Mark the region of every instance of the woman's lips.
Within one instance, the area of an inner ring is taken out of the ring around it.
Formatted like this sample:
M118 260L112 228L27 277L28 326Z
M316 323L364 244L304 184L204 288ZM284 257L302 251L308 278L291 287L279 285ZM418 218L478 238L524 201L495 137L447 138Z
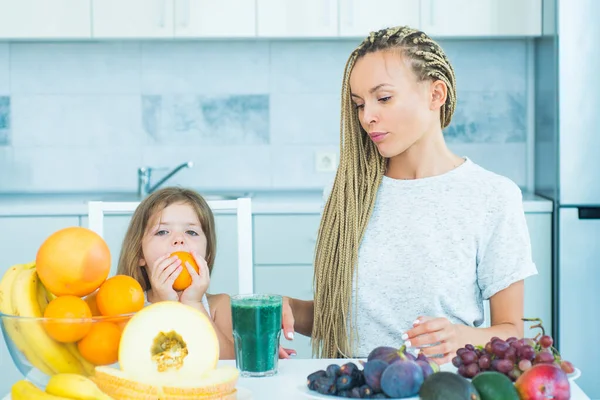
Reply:
M385 132L370 132L369 135L373 142L379 142L383 140L387 135L387 133Z

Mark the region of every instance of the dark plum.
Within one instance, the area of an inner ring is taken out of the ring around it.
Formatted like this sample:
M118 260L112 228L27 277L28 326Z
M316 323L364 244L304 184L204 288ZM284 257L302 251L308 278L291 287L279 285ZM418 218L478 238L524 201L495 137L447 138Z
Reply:
M328 366L327 367L325 371L326 371L326 375L330 377L336 377L340 375L341 375L341 368L339 365L335 364L332 364Z
M362 398L361 394L360 389L359 387L355 387L351 390L350 394L350 398Z
M377 359L387 362L389 364L400 359L400 350L396 348L387 346L381 346L372 350L368 356L367 361L371 361Z
M337 390L335 383L335 377L323 376L318 378L315 384L315 389L318 393L323 394L335 394Z
M351 375L357 371L359 370L358 366L352 362L348 362L340 367L340 373L342 374Z
M370 398L373 393L373 392L372 388L367 385L363 385L359 388L362 398Z
M338 377L337 378L336 382L336 386L338 390L347 390L352 389L355 385L356 387L354 378L350 375L347 375L343 374Z
M321 377L326 376L326 372L323 370L319 370L312 373L307 376L307 385L309 389L314 390L315 390L315 383L317 379Z
M376 393L381 391L381 376L386 368L388 367L388 364L381 360L376 359L368 362L364 364L363 374L366 382Z
M414 396L418 393L420 388L424 381L422 368L415 362L411 361L397 361L386 368L381 377L381 387L384 393L390 397L395 398L400 398Z
M420 366L423 373L423 378L425 379L429 376L434 373L434 371L431 365L428 361L427 361L418 360L414 362L416 363Z

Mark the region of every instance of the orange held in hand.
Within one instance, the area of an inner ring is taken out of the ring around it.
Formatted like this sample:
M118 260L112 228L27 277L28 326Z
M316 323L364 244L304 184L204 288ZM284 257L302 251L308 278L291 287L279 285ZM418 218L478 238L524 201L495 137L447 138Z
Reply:
M49 291L56 296L71 295L82 297L94 292L109 276L111 260L109 247L103 239L93 231L83 227L69 227L58 231L49 236L41 245L36 256L36 270L40 280Z
M182 268L181 272L174 282L173 287L174 290L180 291L184 290L191 285L192 281L191 276L186 267L185 264L187 262L199 273L199 267L195 261L192 255L188 252L179 251L171 254L171 256L176 255L182 262Z
M52 318L53 320L44 321L44 327L49 336L57 341L65 343L72 343L81 339L87 335L91 328L92 322L92 314L86 302L80 298L75 296L66 295L57 297L50 302L46 308L44 314L44 318ZM60 319L71 319L75 320L82 319L79 321L60 321Z
M118 361L118 353L121 336L121 330L115 323L102 321L93 323L89 333L81 340L77 344L78 349L82 356L89 362L95 365L109 365Z
M114 316L123 314L134 313L140 310L144 307L145 299L143 290L140 284L132 277L124 275L115 275L104 282L99 289L96 298L98 309L103 316Z

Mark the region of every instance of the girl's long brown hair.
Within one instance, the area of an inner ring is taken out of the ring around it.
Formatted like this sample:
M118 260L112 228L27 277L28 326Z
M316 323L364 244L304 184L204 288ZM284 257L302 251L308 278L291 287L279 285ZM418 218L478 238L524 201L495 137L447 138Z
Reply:
M313 354L320 358L353 357L355 342L355 309L351 303L353 278L355 277L359 246L371 215L378 189L386 168L386 162L361 126L355 108L352 103L349 81L351 72L356 60L368 53L380 51L394 51L410 62L418 80L441 80L447 86L447 99L440 111L441 127L445 128L450 123L456 104L455 74L447 57L439 45L421 31L401 26L371 33L349 57L344 72L342 89L340 147L340 161L331 193L325 206L319 229L316 251L314 282L315 288L314 311L314 321L312 334Z

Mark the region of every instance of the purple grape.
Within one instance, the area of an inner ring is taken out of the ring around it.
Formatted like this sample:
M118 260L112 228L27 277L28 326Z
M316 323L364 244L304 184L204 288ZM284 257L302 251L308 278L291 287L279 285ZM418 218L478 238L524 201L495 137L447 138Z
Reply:
M510 345L503 341L499 340L492 343L492 345L493 353L500 358L504 358L504 356L506 352L510 347Z
M535 358L536 354L534 348L526 344L521 347L517 352L518 357L522 360L526 359L531 361Z
M488 370L491 366L491 358L490 356L486 354L487 355L482 355L479 359L478 363L481 370Z
M480 369L477 363L473 363L466 366L465 372L466 376L466 377L471 378L475 377L480 371Z
M554 358L553 354L547 351L540 351L535 357L533 364L541 364L545 363L550 364L554 363Z
M524 359L518 363L518 367L523 373L532 367L532 364L530 360Z
M506 374L513 369L514 364L510 360L502 359L500 360L496 360L498 361L496 365L497 371Z
M461 358L459 356L455 356L452 360L452 364L457 368L463 365Z
M467 349L463 348L459 348L456 352L457 356L461 356L463 353L467 351Z
M475 349L473 345L472 344L469 344L465 345L465 348L470 351L475 351Z
M506 352L504 356L504 358L509 360L514 363L518 362L517 361L517 350L513 347L509 347Z
M509 345L514 342L518 340L516 337L509 337L506 341Z
M523 344L521 341L514 341L509 345L512 347L518 350L520 348L524 345Z
M553 338L547 335L543 335L545 336L540 337L539 342L542 348L548 348L552 346L553 342Z
M490 343L489 341L485 346L484 348L486 352L487 353L491 355L493 354L492 345L491 341Z
M495 341L500 340L502 340L498 337L495 336L491 338L490 342L493 344Z
M475 353L471 351L465 351L460 357L463 363L466 365L473 363L477 361L477 357Z
M464 364L460 366L457 371L460 376L466 377L466 367Z

